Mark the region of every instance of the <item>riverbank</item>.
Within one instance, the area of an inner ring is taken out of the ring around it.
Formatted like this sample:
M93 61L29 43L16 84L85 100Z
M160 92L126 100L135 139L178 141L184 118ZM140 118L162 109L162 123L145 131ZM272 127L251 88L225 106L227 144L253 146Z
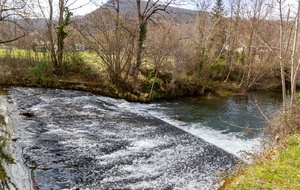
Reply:
M235 98L233 97L227 97L232 100L232 98ZM47 102L56 102L54 101L44 101ZM201 102L202 106L206 107L208 106L203 105L203 102L202 104ZM39 98L34 98L32 99L36 100ZM34 88L32 92L35 92L35 90ZM216 102L216 99L214 99L214 102ZM239 112L239 115L241 115L241 112ZM185 118L181 117L181 120ZM242 97L236 97L239 98L244 98ZM32 102L35 104L36 104L36 102ZM221 105L219 102L218 105ZM96 106L99 108L99 105ZM24 94L28 94L30 93L26 93ZM213 97L209 97L207 98L211 98ZM119 103L116 105L120 105ZM68 107L70 106L66 106L64 107ZM63 114L59 114L57 115L61 115ZM77 116L74 118L78 118ZM231 113L228 114L232 115ZM224 120L224 117L220 117L223 118ZM39 89L36 90L39 91ZM44 100L44 98L41 99ZM196 102L192 103L195 104L195 103ZM37 107L34 108L37 109ZM43 94L45 93L40 93ZM120 101L122 100L117 100ZM40 106L43 107L45 106ZM33 109L28 109L31 110ZM41 114L36 114L39 115ZM232 145L235 146L237 145ZM46 97L48 97L47 95ZM59 95L58 97L60 97ZM38 107L40 107L39 105ZM187 111L186 113L188 113ZM98 113L97 115L99 115ZM241 99L240 100L241 102ZM236 144L236 141L235 142Z
M294 134L286 137L286 144L282 147L278 147L276 146L268 150L259 158L255 164L238 171L236 175L227 179L223 186L218 189L220 190L231 189L300 189L300 166L299 162L300 152L300 134Z
M62 76L54 74L51 69L48 68L47 64L43 62L39 62L36 64L23 60L23 62L19 60L10 60L9 63L4 62L0 62L0 85L7 85L31 87L42 87L62 89L69 89L93 92L105 96L124 99L135 102L150 102L151 100L164 99L172 99L180 97L195 96L201 95L208 91L217 93L222 96L245 95L247 90L239 86L238 82L230 81L224 82L219 80L198 83L197 81L192 82L182 81L179 83L175 83L170 89L166 81L161 83L159 87L154 87L152 93L150 89L146 88L142 81L147 79L141 79L141 83L135 91L133 91L128 88L128 84L123 86L112 84L105 75L100 73L94 68L78 68L75 72L71 70L66 75ZM277 83L270 85L264 86L263 90L271 90L278 89ZM262 86L257 86L250 89L253 90L262 89Z
M261 151L257 151L254 155L254 159L253 163L247 166L240 166L226 179L224 183L218 190L235 189L300 189L300 166L299 162L300 152L300 106L297 105L274 122L269 128L269 134L272 139L271 143L269 142L263 146Z
M168 93L167 88L159 88L154 92L158 95L149 98L149 91L142 91L131 93L125 89L123 89L112 84L104 78L98 78L96 74L94 76L90 71L88 74L71 72L63 77L50 73L49 75L41 69L42 70L31 70L31 75L28 69L28 65L22 66L14 64L11 65L7 64L2 64L0 68L0 84L33 87L42 87L64 89L70 89L93 92L102 95L117 98L122 98L131 101L148 102L153 99L165 99L184 96L192 96L199 95L208 90L212 91L224 96L242 95L247 92L243 89L239 88L238 84L232 81L225 83L218 81L209 82L204 86L193 86L193 84L186 84L186 87L182 84L173 89L173 93ZM235 189L241 187L230 186L230 184L234 184L236 183L240 184L244 183L236 176L242 176L243 179L248 179L248 177L243 177L247 172L244 170L238 170L237 175L227 179L222 188ZM262 164L261 168L269 168L263 164L267 164L269 160L264 160L264 158L272 158L277 156L269 156L268 151L265 156L264 156L256 162ZM271 154L274 149L276 154L282 155L281 151L280 153L281 143L280 146L273 146L277 148L269 148ZM254 179L254 184L260 184L260 177ZM252 169L252 173L250 169L249 175L252 175L253 171L260 171L256 168ZM268 89L276 88L278 86L274 85ZM263 171L258 173L268 173L268 172ZM36 68L32 64L31 68ZM249 182L245 181L246 185ZM239 180L237 183L235 179ZM252 185L248 188L251 189ZM254 90L257 88L251 88ZM248 186L245 186L246 190Z

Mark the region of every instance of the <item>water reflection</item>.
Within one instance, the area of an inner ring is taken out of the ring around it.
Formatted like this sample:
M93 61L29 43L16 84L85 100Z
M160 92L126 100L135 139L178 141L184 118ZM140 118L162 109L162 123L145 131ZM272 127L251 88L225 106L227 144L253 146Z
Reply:
M281 92L258 92L250 92L247 96L222 97L212 93L207 94L206 96L191 98L182 98L178 100L171 101L162 101L151 104L145 108L156 117L165 121L198 137L218 146L227 151L238 156L241 156L241 151L250 151L254 148L259 145L262 136L265 128L268 124L262 113L270 119L276 115L275 113L280 111L281 105Z
M197 128L197 124L201 127L206 126L212 129L220 131L225 134L232 133L237 133L241 132L244 138L254 138L261 133L264 128L267 124L264 115L272 117L274 113L280 109L281 103L281 98L279 93L275 92L257 92L253 93L249 93L248 96L222 97L210 93L205 96L196 98L184 98L171 102L158 102L154 109L173 119L185 122L188 127L192 125Z

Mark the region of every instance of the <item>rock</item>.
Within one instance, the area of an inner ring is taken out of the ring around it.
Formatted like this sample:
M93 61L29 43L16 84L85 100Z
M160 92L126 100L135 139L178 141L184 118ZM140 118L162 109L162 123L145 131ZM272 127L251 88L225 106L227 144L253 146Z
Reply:
M31 117L35 116L34 112L29 110L28 111L22 112L19 114L27 117Z

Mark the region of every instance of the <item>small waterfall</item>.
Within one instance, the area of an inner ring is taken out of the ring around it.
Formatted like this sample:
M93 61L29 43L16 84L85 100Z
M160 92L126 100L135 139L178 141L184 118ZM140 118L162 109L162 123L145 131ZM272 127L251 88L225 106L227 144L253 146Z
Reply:
M23 161L29 170L34 184L40 189L68 189L72 188L89 189L216 189L219 185L219 181L216 181L216 176L221 169L229 170L236 162L237 158L233 155L208 142L194 136L155 117L147 111L144 111L125 101L99 96L91 93L74 91L46 89L20 88L12 88L10 97L17 109L16 113L20 117L14 134L18 136L19 147L23 150L22 155Z

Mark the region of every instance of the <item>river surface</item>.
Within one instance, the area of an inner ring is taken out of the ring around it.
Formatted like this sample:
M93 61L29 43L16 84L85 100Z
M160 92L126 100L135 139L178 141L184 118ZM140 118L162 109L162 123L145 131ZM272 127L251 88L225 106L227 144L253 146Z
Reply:
M280 92L276 91L256 91L244 96L223 97L212 93L209 93L201 97L193 98L181 98L180 100L168 101L162 101L150 104L136 104L137 110L145 110L152 115L169 123L200 138L205 140L239 157L242 157L244 152L250 152L258 146L259 146L261 139L264 135L264 130L269 124L267 121L280 114L280 110L282 105L282 97ZM126 108L126 103L124 103Z
M86 92L46 89L22 88L2 88L0 95L0 123L1 127L0 156L1 160L0 171L1 183L0 188L29 190L33 189L52 190L77 188L84 189L215 189L220 185L220 181L216 177L220 170L227 170L233 167L241 155L241 150L250 150L252 146L259 143L263 128L266 124L261 112L270 117L280 106L280 97L275 93L252 93L248 96L238 97L221 97L209 94L200 98L186 98L170 102L157 102L149 104L131 103L126 101L101 96ZM245 126L252 130L244 130Z

